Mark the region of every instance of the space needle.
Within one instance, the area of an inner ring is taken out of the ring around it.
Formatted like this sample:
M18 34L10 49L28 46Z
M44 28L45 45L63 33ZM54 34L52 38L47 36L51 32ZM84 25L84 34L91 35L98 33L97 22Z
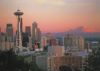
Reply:
M14 12L14 14L17 18L17 28L16 41L16 48L17 46L20 50L22 47L22 18L23 12L20 11L20 10L16 10L18 11Z

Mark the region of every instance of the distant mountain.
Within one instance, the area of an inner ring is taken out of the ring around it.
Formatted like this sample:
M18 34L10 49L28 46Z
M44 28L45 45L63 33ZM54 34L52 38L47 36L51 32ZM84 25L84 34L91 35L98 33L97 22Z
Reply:
M100 32L86 32L84 28L85 27L80 26L82 27L79 27L74 29L68 30L70 31L63 32L51 33L55 36L58 37L63 36L67 34L71 34L79 36L88 37L100 37Z
M85 27L81 26L79 27L78 27L74 29L72 29L66 32L73 33L83 33L84 32L84 28Z

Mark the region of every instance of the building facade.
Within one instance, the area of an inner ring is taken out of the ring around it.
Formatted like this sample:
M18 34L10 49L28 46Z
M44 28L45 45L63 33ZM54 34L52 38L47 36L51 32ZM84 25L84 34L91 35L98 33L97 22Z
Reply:
M25 32L30 36L31 36L31 27L30 26L26 26L25 28Z
M61 57L57 56L59 57L55 56L53 57L49 57L48 60L48 71L78 71L82 71L82 67L83 69L82 64L84 63L82 57L78 56L59 56ZM62 69L61 70L61 68L62 68ZM70 69L71 70L69 70L69 69Z

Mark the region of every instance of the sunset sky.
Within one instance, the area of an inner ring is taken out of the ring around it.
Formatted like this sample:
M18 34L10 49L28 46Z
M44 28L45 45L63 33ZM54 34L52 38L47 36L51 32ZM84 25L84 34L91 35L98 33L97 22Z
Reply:
M14 30L16 30L17 20L13 13L19 9L24 12L23 19L24 28L26 26L31 26L33 22L35 22L36 21L42 32L64 32L69 30L80 26L84 26L86 31L91 32L100 32L100 0L0 0L0 27L2 28L3 32L5 28L7 23L12 23L14 28Z

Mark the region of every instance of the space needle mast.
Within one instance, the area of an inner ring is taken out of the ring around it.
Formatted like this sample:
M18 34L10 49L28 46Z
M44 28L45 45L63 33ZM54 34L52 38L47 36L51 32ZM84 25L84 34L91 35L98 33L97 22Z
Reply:
M17 18L17 28L16 41L16 47L21 48L22 46L22 18L23 12L19 11L21 10L16 10L18 11L14 12L14 14Z

